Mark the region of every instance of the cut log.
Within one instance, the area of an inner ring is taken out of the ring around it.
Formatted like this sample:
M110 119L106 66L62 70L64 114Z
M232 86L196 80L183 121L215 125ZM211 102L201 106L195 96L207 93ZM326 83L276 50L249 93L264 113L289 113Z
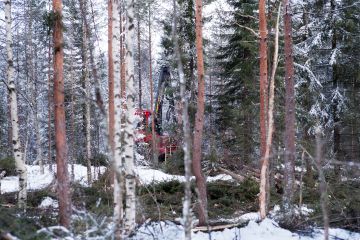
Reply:
M196 227L192 229L192 232L196 233L197 232L205 232L218 231L223 230L227 228L233 228L242 225L241 223L232 223L234 224L229 224L214 226L204 226Z

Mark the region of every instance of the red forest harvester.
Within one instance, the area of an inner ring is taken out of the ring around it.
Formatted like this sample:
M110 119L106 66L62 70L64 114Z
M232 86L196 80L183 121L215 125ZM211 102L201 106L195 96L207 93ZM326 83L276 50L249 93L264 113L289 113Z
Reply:
M166 161L167 157L177 150L178 146L176 142L169 136L163 133L162 124L162 109L163 103L164 93L170 82L170 73L168 67L162 67L158 84L154 113L155 133L156 133L155 140L156 138L157 147L156 149L159 157L159 161ZM152 141L151 122L150 124L151 116L151 111L144 109L136 109L136 115L140 116L143 120L138 126L137 133L142 136L136 139L136 143L146 143L150 146L152 145ZM169 100L173 102L175 100L171 99ZM174 106L171 103L170 106Z

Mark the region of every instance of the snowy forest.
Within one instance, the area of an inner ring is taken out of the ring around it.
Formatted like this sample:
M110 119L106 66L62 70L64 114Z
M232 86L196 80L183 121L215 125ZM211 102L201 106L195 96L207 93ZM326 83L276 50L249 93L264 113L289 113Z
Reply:
M360 0L116 0L1 0L0 5L0 161L0 240L27 239L44 239L219 240L360 240Z

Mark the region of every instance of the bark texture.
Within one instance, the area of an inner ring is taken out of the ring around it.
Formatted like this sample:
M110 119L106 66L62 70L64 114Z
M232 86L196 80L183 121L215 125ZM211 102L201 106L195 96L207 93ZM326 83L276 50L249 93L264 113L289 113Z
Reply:
M264 0L259 0L259 21L260 43L260 47L259 51L260 57L260 147L261 159L263 159L265 154L266 144L267 122L266 115L267 117L267 102L268 76L267 53L267 24L265 7L266 1Z
M13 153L15 161L16 170L19 176L19 183L18 204L19 208L26 209L27 193L27 171L24 160L19 137L18 105L17 100L16 88L14 80L14 71L13 52L12 45L13 47L12 32L11 0L9 0L4 2L5 6L6 35L6 40L7 62L8 63L7 70L7 80L10 102L10 112L12 144Z
M113 47L111 52L114 63L114 98L115 96L114 103L115 116L114 129L114 168L115 172L114 183L114 220L116 227L115 235L117 239L122 239L123 219L123 173L122 150L122 108L121 85L121 70L120 53L121 49L120 36L121 27L120 10L120 2L117 0L113 0L112 5L112 21L113 43Z
M291 206L293 203L294 192L295 172L295 104L294 81L294 70L293 61L292 46L293 48L292 39L291 7L289 1L290 0L284 0L284 40L285 50L284 48L285 56L285 86L286 90L285 97L285 137L284 141L285 145L285 150L284 163L285 167L284 172L284 185L283 206L286 212L291 212Z
M193 159L192 163L193 173L196 178L196 185L198 190L199 198L199 205L198 209L199 217L199 225L205 225L207 220L207 201L206 180L203 175L201 166L202 150L202 140L204 121L205 88L203 53L202 23L202 0L196 0L196 5L195 9L196 13L195 25L196 29L196 41L197 63L198 87L197 109L195 119L195 126L193 146Z
M135 100L136 92L134 86L134 54L132 42L135 38L134 17L134 0L128 0L125 2L126 6L126 27L127 33L125 37L126 61L126 102L127 112L125 115L124 138L123 154L125 167L125 180L126 200L125 215L124 226L125 234L128 235L134 231L136 224L135 220L136 212L136 185L134 167L135 169L134 152L134 134L135 130L134 126L135 120Z
M261 219L265 219L267 212L267 199L269 199L269 195L270 193L267 187L269 180L269 176L268 172L272 142L272 140L274 129L274 119L273 115L274 109L275 82L275 78L278 62L278 48L279 42L278 44L279 34L279 22L281 5L280 3L278 14L276 26L275 39L275 44L273 64L272 72L270 81L269 98L268 121L266 140L265 153L263 158L261 162L262 162L260 177L260 193L259 197L260 211L260 215Z
M173 32L175 58L177 65L180 83L180 93L182 109L182 119L184 139L183 144L184 155L185 177L185 194L183 204L183 217L185 236L186 240L191 240L191 229L192 225L191 212L191 155L190 151L191 147L191 140L190 125L188 111L188 101L186 97L186 84L184 72L182 63L181 58L181 54L178 41L178 36L176 35L177 15L177 9L176 0L173 0L174 15L172 32Z
M64 55L63 50L64 43L63 38L62 9L62 0L53 0L53 9L55 16L55 23L53 35L54 47L54 97L55 119L55 139L56 153L58 190L59 208L59 220L61 225L68 228L70 226L71 208L71 202L69 188L69 183L67 163L67 153L66 130L64 100L64 90L63 67L63 59Z
M87 174L87 178L89 185L91 182L91 157L92 159L91 150L91 88L88 67L88 46L89 44L88 39L89 33L87 30L87 14L86 16L87 9L86 0L79 0L79 3L82 17L83 27L82 52L83 50L83 78L85 86L85 132L86 140L85 138L86 146L86 152Z
M109 130L109 142L111 150L114 152L114 124L115 120L114 113L114 68L113 53L112 55L113 49L113 0L108 0L108 92L109 90L108 95L109 100L108 105L108 117L109 121L108 126Z

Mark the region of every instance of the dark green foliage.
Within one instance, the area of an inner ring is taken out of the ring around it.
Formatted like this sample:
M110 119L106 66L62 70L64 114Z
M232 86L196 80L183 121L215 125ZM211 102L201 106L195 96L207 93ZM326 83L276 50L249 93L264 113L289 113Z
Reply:
M257 197L259 186L256 182L250 179L246 179L243 183L239 184L232 182L219 181L210 183L208 183L208 201L209 213L211 218L224 217L231 217L235 212L240 211L244 212L251 211L257 211ZM160 208L161 218L170 220L181 216L182 208L182 200L184 192L184 185L177 181L172 181L168 182L164 182L145 187L139 187L138 192L141 213L140 214L142 218L147 219L147 218L158 219L158 207ZM192 182L192 202L196 201L195 185Z
M180 175L184 175L184 153L182 149L179 149L170 156L168 158L162 165L163 170L167 173L172 174Z
M17 175L16 170L15 161L13 157L5 157L7 158L0 159L0 172L2 171L6 171L6 176L13 176Z
M48 226L55 225L56 221L50 217L45 216L49 215L44 212L40 212L36 209L28 209L26 213L19 209L15 208L8 208L0 207L0 233L10 233L15 236L23 240L39 240L48 239L45 234L39 234L35 232L44 226Z
M54 199L57 199L56 193L54 193L48 190L49 189L43 189L45 190L33 191L28 192L27 199L27 205L30 207L35 208L39 206L42 200L46 197L50 197Z
M251 18L243 15L252 16L255 9L257 9L257 2L252 0L245 1L228 1L233 6L234 11L230 13L232 17L230 21L224 23L222 27L225 32L221 34L221 38L226 40L226 44L221 45L218 50L219 54L215 57L220 67L220 82L218 82L219 93L216 97L219 104L216 114L218 129L221 131L228 131L229 133L226 137L224 144L231 150L234 155L241 158L242 163L249 163L252 155L254 154L254 147L256 143L254 139L254 130L256 126L254 122L258 115L258 107L254 104L259 102L258 97L257 83L258 61L258 44L256 37L249 31L237 25L239 24L256 30L258 24Z
M100 180L96 182L90 187L84 187L80 185L74 185L74 191L72 196L73 204L81 209L84 208L98 216L108 216L112 215L113 211L113 193L112 188L109 188L106 182L106 177L104 174Z

